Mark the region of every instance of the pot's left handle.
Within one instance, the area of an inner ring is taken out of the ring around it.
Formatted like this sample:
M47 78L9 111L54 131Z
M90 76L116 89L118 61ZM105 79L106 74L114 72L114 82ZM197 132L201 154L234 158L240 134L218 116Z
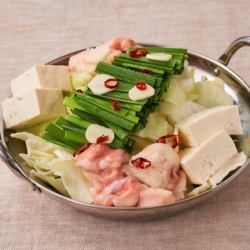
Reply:
M229 63L232 57L235 53L236 51L242 47L246 46L250 46L250 36L245 36L241 37L232 42L225 51L219 58L218 61L223 64L227 66Z

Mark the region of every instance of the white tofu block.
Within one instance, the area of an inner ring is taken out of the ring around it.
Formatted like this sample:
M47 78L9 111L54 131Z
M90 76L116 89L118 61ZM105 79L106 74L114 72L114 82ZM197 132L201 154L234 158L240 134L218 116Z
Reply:
M203 184L207 183L209 177L216 172L216 170L220 168L226 161L232 157L237 154L237 149L232 139L225 130L221 130L213 136L199 146L194 148L187 148L180 152L181 166L185 171L192 183L197 184Z
M176 125L178 129L179 133L183 140L186 146L195 147L207 140L212 136L219 131L224 129L231 135L239 135L243 133L243 129L242 128L239 114L239 110L237 105L229 105L227 106L222 106L209 109L199 112L180 122Z
M70 75L68 71L68 66L46 65L40 65L38 66L34 66L29 69L11 81L11 89L13 96L17 96L23 94L28 91L33 89L44 88L50 88L59 89L65 91L72 91L72 88L70 79Z
M4 122L7 129L20 129L34 125L54 118L66 114L65 108L63 104L63 95L61 90L51 89L35 89L29 91L22 95L9 98L3 101L2 102L2 109Z

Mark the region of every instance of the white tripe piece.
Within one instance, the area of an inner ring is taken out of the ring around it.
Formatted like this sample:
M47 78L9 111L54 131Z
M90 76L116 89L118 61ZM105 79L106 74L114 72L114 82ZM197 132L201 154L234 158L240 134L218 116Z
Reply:
M130 90L128 94L130 99L134 101L137 101L142 100L148 98L152 96L154 96L155 92L155 89L149 85L147 83L146 85L146 89L142 90L138 89L136 86L131 89Z

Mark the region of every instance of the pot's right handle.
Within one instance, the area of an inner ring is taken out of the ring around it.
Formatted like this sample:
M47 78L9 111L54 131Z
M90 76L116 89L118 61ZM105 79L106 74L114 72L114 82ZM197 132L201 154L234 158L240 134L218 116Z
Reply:
M241 37L232 42L225 51L219 58L218 61L223 64L227 66L230 61L232 57L239 48L246 46L250 46L250 36L245 36Z

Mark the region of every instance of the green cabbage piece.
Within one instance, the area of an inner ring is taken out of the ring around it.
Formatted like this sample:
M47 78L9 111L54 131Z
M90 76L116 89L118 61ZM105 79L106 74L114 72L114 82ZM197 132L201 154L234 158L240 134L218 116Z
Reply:
M196 103L189 100L188 100L183 103L184 104L178 105L172 103L166 102L161 103L159 107L161 112L162 113L166 115L167 119L171 125L175 125L178 122L182 120L195 113L205 110L206 109L202 106Z
M171 78L174 80L176 80L180 88L186 93L188 93L193 90L194 86L194 79L195 67L189 67L187 61L185 61L184 70L181 75L175 75Z
M222 84L217 79L214 83L214 81L203 81L195 84L195 89L194 93L199 96L198 97L196 101L196 102L201 105L208 108L219 106L227 105L231 105L233 104L233 100L231 96L227 94L224 90L224 85L222 90Z
M205 184L204 184L193 189L191 192L187 193L187 195L186 195L188 198L196 196L207 191L211 188L211 185L207 183Z
M90 80L91 80L93 76L89 74L81 72L73 72L70 74L71 78L71 82L73 89L76 89L82 86L86 86Z
M168 102L176 105L180 105L184 103L186 101L186 97L185 93L179 85L177 80L176 79L172 79L170 82L168 90L164 93L162 97L163 101L164 102Z
M89 203L93 203L93 199L90 190L92 187L92 183L85 177L81 168L75 166L75 160L68 160L56 159L52 161L51 161L49 165L54 174L54 175L62 177L61 178L65 188L69 194L71 198L81 201Z
M164 115L158 112L154 112L149 115L147 123L145 127L136 133L137 136L143 138L147 138L151 140L156 140L160 137L164 135L169 134L173 132L173 127L169 124Z
M47 172L41 173L43 172L37 172L36 170L32 169L30 173L30 177L34 180L39 181L41 181L45 183L50 185L51 186L61 194L65 196L69 197L69 195L67 191L64 186L62 179L54 176L52 175L48 175Z
M84 172L82 169L75 166L75 160L72 154L72 152L68 151L63 148L52 143L46 141L41 138L34 135L30 133L24 132L18 132L20 133L11 134L12 137L18 139L25 141L27 150L27 154L21 153L20 156L28 166L32 167L30 173L30 177L34 179L38 179L42 181L51 186L60 193L82 202L92 203L93 199L90 191L92 187L92 183L84 176Z

